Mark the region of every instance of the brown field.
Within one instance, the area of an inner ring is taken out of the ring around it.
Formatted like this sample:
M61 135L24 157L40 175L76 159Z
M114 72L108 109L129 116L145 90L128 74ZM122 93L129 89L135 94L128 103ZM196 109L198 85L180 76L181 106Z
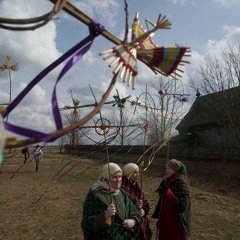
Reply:
M95 156L88 154L81 156L72 156L61 153L56 149L45 148L43 158L40 165L40 171L35 173L34 160L22 166L23 158L20 150L14 149L11 152L12 156L7 153L0 175L0 212L1 216L0 225L0 240L83 240L80 224L82 211L82 204L89 188L98 175L99 169L106 161L103 154L95 154ZM240 240L240 192L239 185L232 181L228 182L220 180L211 181L206 177L197 176L192 173L188 175L191 180L192 206L192 235L191 240L217 240L221 239L228 240ZM143 188L148 197L151 206L153 209L158 198L155 192L160 180L160 174L164 169L158 165L155 160L154 162L143 175ZM134 160L133 156L122 154L110 158L111 161L117 162L120 166L128 159ZM78 164L73 170L58 179L61 175L58 171L64 166L69 163L62 171L65 171L78 162ZM152 229L155 233L155 220L150 218Z

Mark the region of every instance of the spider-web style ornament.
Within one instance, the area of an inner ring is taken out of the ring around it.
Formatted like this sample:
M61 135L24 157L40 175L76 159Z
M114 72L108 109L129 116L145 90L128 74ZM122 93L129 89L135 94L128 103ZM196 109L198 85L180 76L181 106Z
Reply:
M108 133L111 127L111 123L108 119L104 118L101 118L97 120L95 124L95 130L98 135L104 135Z

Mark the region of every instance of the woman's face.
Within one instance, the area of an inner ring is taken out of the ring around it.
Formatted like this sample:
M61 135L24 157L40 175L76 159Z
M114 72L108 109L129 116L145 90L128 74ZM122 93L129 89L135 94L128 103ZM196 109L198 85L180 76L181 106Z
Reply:
M130 174L130 179L134 182L136 182L139 178L140 174L139 169L136 169L135 171Z
M168 177L172 176L175 172L171 167L170 169L167 165L166 170L166 177Z
M112 188L117 190L118 189L121 187L122 179L122 172L120 171L115 172L113 175L110 176L109 181L110 185Z

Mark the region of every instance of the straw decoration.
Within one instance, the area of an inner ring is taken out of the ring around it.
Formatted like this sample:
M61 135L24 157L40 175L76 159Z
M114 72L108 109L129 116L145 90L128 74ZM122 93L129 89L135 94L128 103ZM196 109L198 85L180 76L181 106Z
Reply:
M11 58L12 57L8 56L6 58L6 63L2 65L0 65L0 71L3 71L8 70L17 71L19 66L18 63L14 64L12 64Z
M132 41L127 44L122 44L102 52L99 54L104 56L103 59L104 60L110 61L109 67L114 68L113 73L115 74L119 74L121 79L129 85L127 86L132 85L133 90L135 87L135 80L137 73L137 58L146 64L150 69L156 73L159 73L165 76L172 76L174 79L182 76L178 73L183 73L183 71L178 68L179 65L182 66L186 63L190 63L182 59L190 55L185 53L190 52L190 49L185 47L181 47L177 45L173 47L158 47L154 42L150 35L159 29L170 29L171 23L165 16L159 15L156 25L149 21L153 27L149 30L145 32L140 25L137 12L132 25Z
M105 51L101 52L100 55L104 55L103 60L107 60L111 63L109 63L109 67L114 68L113 73L114 74L119 74L124 83L125 81L129 87L131 84L133 89L135 88L135 77L137 74L137 61L136 56L137 52L135 48L133 48L127 44L125 45L121 45L117 46Z
M140 45L144 42L152 42L152 47L155 47L155 45L152 40L150 35L156 31L160 29L170 29L171 25L171 23L166 17L166 16L159 15L157 22L152 29L147 31L143 31L140 25L140 21L138 19L138 13L137 13L134 19L133 25L132 26L134 34L138 33L137 34L135 38L133 35L132 40L132 41L130 44L139 48Z
M137 57L143 61L146 65L156 73L160 73L166 76L171 76L174 78L182 76L178 72L184 73L178 67L179 65L183 65L190 62L183 60L183 57L187 57L191 55L185 53L190 52L190 49L185 47L181 47L177 44L173 47L159 47L155 44L150 35L143 41L138 40L144 36L144 34L149 34L149 32L153 32L160 28L165 29L170 29L171 24L165 16L158 15L159 17L156 25L152 24L150 25L154 25L153 29L145 33L141 26L138 18L138 14L136 14L132 27L132 41L139 41L138 43Z
M183 57L187 57L191 55L185 54L191 51L190 50L189 48L176 46L177 47L167 47L169 48L161 47L157 47L152 49L142 50L138 50L138 56L145 61L146 64L149 65L159 72L166 76L172 75L173 73L179 77L182 77L176 72L178 71L182 73L184 72L178 68L179 64L183 66L185 63L190 63L188 62L183 60Z
M145 32L140 25L140 23L138 17L139 14L137 13L134 19L134 21L132 25L132 41L136 40L139 36L143 35ZM145 39L146 40L138 44L138 48L143 50L144 49L148 49L157 47L157 46L153 41L151 36L149 36L149 37Z

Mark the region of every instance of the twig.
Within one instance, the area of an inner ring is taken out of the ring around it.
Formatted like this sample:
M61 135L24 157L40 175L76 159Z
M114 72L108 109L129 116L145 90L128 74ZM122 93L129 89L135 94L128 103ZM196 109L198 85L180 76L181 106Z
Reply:
M126 0L124 0L125 6L124 8L125 12L125 36L123 42L126 43L127 43L128 39L128 34L129 30L128 21L129 16L128 7L128 1Z
M52 20L55 15L62 9L68 0L57 0L52 10L48 13L41 16L32 18L24 19L14 19L4 18L0 18L0 28L8 30L17 31L21 31L34 30L41 27L45 25L51 20ZM32 26L24 27L18 27L8 26L11 25L24 25L33 24L35 23L39 23Z

